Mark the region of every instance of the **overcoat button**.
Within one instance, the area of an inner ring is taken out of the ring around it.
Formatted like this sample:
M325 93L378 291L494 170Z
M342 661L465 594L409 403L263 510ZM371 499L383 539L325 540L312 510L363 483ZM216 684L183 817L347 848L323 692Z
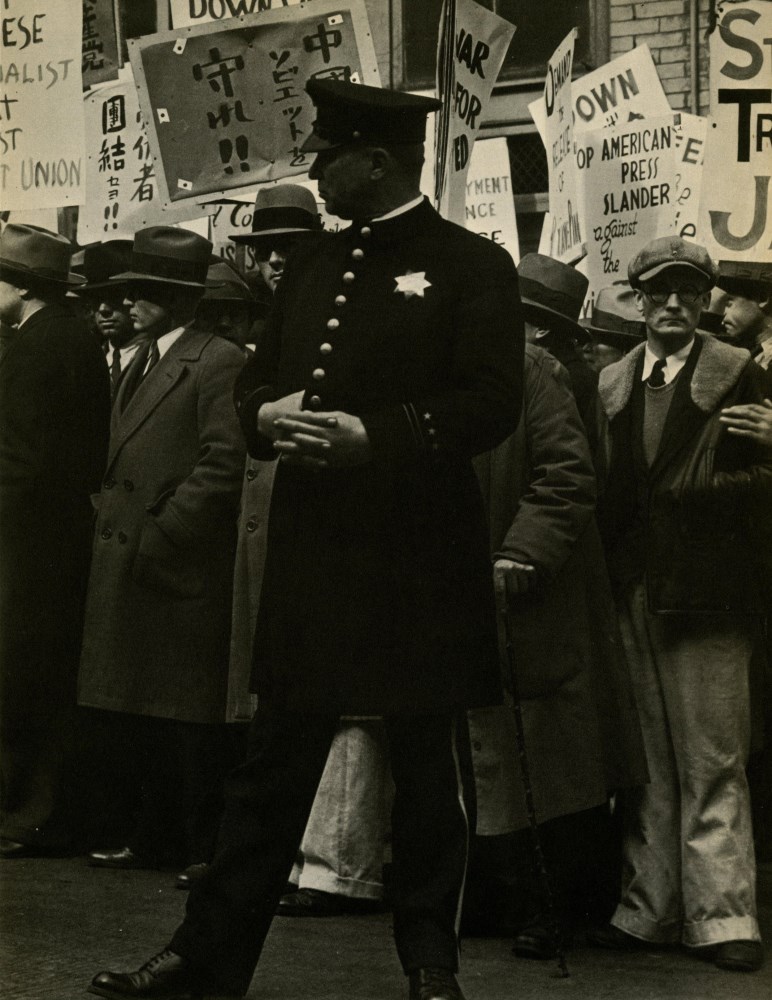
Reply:
M337 330L340 326L340 321L335 318L330 318L326 324L328 330L332 331Z
M347 299L346 296L341 294L336 297L334 301L336 306L341 307L347 303Z
M351 258L357 261L360 261L364 259L365 255L364 251L360 248L355 248L351 253Z
M249 467L246 473L246 477L248 481L252 481L256 478L257 474L256 469Z
M121 544L125 544L128 540L128 536L122 531L118 533L118 542Z
M116 482L112 477L108 477L110 478L105 479L103 484L105 489L111 489L115 486Z
M343 279L344 283L349 284L353 283L355 279L355 275L352 271L348 271L343 274Z
M258 522L254 519L250 519L247 523L246 527L248 532L254 532L258 526Z
M312 376L315 380L320 381L326 377L326 373L324 369L320 368L317 368L312 371Z
M107 527L102 530L101 535L102 539L107 540L111 538L113 533L110 528Z
M323 355L328 355L332 352L333 348L331 344L326 342L320 345L320 353Z
M310 408L316 410L320 409L321 405L321 398L317 395L312 395L308 401Z
M126 491L131 493L134 489L134 482L129 479L125 479L123 484Z
M372 232L371 228L368 226L363 226L360 231L361 236L366 238L371 236Z

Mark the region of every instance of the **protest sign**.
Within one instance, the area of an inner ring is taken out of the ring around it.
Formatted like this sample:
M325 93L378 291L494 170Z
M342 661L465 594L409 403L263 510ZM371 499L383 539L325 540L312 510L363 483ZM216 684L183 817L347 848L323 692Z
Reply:
M438 93L448 103L446 127L438 129L437 136L442 148L437 150L437 159L443 166L439 187L438 208L445 218L463 225L465 216L466 180L473 146L501 66L515 31L514 25L471 0L456 0L452 39L453 51L447 76L442 74L438 58Z
M206 214L199 204L190 202L165 208L159 196L156 173L133 81L101 88L87 96L84 103L88 140L86 166L86 199L78 214L78 241L81 245L111 239L132 238L136 230L153 224L171 224Z
M564 263L572 263L583 255L582 237L576 189L576 165L574 148L572 112L572 71L574 47L577 32L574 28L559 45L548 62L544 92L541 103L543 109L544 139L547 155L549 186L549 206L548 241L544 252L549 256Z
M302 0L170 0L171 23L174 28L187 27L255 13L265 12L299 4Z
M117 0L83 0L82 63L83 88L87 89L95 85L117 79L122 62L118 37L119 14L117 8Z
M574 124L575 133L606 127L616 127L637 119L665 115L671 110L648 46L643 44L602 65L597 69L573 81L572 98L575 115Z
M478 141L474 147L466 183L465 225L467 229L503 246L517 263L520 257L518 235L512 189L509 155L505 137Z
M164 203L176 203L225 193L266 181L307 172L314 156L300 151L317 115L303 85L310 78L335 78L379 86L378 70L365 10L357 0L317 0L308 7L292 7L143 37L130 42L130 55L153 155L157 158L159 186Z
M739 4L718 3L718 24L710 39L710 72L711 114L705 150L699 236L715 260L772 262L772 212L770 208L770 178L772 163L772 4L763 0L749 0Z
M695 241L698 229L700 197L703 175L703 163L707 123L707 118L681 112L674 115L674 152L676 164L676 198L674 224L676 233L684 239Z
M666 116L631 122L620 128L589 131L577 139L577 162L586 215L587 253L583 269L590 282L590 292L595 293L601 288L627 279L627 267L631 258L650 240L673 232L676 207L676 174L674 117L672 112Z
M3 0L0 40L0 202L4 209L62 207L82 202L84 190L84 132L81 73L82 9L80 4L52 3L45 0Z

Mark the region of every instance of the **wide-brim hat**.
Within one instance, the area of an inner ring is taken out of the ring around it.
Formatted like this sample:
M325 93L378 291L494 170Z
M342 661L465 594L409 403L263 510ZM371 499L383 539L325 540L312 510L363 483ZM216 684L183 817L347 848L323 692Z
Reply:
M578 321L589 284L588 279L573 267L538 253L524 255L517 267L521 299L526 319L537 324L546 323L550 330L568 333L584 343L590 338Z
M311 78L307 81L305 89L314 102L317 114L312 133L302 145L301 152L317 152L351 143L415 144L424 143L427 113L438 110L443 104L437 99L340 80Z
M0 279L34 279L58 286L74 288L83 285L83 277L71 271L71 263L74 247L65 237L40 227L17 223L8 223L0 236Z
M206 279L212 248L211 242L195 233L180 228L168 226L153 226L140 230L135 234L130 261L129 270L113 275L109 282L155 281L161 283L201 289L205 288Z
M315 197L310 190L300 185L292 184L283 184L272 187L262 188L257 193L252 220L251 232L247 234L230 235L229 239L238 244L251 244L268 237L288 235L303 238L304 234L321 231L322 226Z
M716 283L720 272L705 248L698 244L687 241L677 236L666 236L652 240L641 249L630 262L628 266L628 278L633 288L640 288L642 282L648 281L668 269L676 267L689 269L707 280L711 289Z
M77 291L87 293L114 286L118 283L110 280L116 275L127 270L131 265L132 248L133 244L131 240L113 240L102 243L96 243L85 246L79 255L76 271L84 276L86 282Z
M584 329L593 335L597 341L608 344L626 352L646 338L645 324L637 308L633 291L628 284L603 287L597 294L589 321L582 324Z
M249 287L231 265L225 261L220 260L216 263L210 264L207 274L205 290L201 303L220 302L238 303L245 306L253 316L258 314L261 310Z

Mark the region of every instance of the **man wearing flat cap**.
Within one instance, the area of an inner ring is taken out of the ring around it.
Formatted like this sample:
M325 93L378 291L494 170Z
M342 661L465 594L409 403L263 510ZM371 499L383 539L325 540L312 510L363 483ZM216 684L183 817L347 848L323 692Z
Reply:
M64 297L79 281L69 272L73 246L59 235L31 226L9 223L0 236L0 320L8 331L0 358L0 736L0 856L10 858L66 850L74 845L72 819L63 809L73 790L63 785L63 763L75 709L77 667L90 548L92 516L90 493L97 491L106 458L109 420L109 380L100 346Z
M759 403L770 393L770 377L742 350L695 331L718 272L704 248L676 237L664 237L647 244L629 264L629 277L646 329L646 341L600 374L600 394L607 420L605 445L610 467L600 509L610 571L619 603L621 628L643 725L651 784L631 793L627 801L622 897L610 925L595 932L594 942L605 947L680 944L700 950L724 970L755 971L763 957L756 914L755 864L745 766L750 742L749 667L760 620L766 610L758 538L772 511L772 452L757 442L728 434L720 419L722 409L734 404Z
M217 854L208 874L189 894L186 918L167 948L134 973L100 973L91 991L107 997L189 996L207 989L230 996L244 996L296 853L341 715L383 715L397 794L392 815L394 936L412 1000L457 1000L457 927L468 844L470 759L464 710L501 700L492 576L480 493L470 459L507 437L516 424L522 393L523 333L515 267L504 250L441 219L418 193L426 113L437 108L437 101L340 82L315 80L306 84L319 116L305 149L318 153L310 172L329 211L353 222L350 228L308 240L289 257L264 336L236 384L236 403L251 455L279 459L272 500L264 581L255 639L254 676L258 699L249 759L230 777Z
M233 565L238 504L245 448L232 403L233 386L244 359L237 345L193 325L196 306L203 293L212 247L208 240L176 227L156 226L136 232L128 270L112 277L124 286L135 333L145 339L121 381L113 404L109 452L98 498L79 680L79 704L111 714L114 733L143 758L143 800L130 841L119 849L93 851L88 862L101 867L130 868L209 861L219 816L217 797L228 750L223 741ZM181 858L169 834L184 824L187 838Z

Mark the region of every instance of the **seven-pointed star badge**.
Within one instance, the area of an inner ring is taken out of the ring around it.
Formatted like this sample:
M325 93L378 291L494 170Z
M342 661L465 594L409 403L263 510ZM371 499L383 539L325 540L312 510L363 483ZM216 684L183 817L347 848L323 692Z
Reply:
M425 289L431 287L431 283L425 279L426 271L416 272L408 271L403 275L394 277L398 286L393 291L403 293L407 299L413 296L419 296L423 298Z

